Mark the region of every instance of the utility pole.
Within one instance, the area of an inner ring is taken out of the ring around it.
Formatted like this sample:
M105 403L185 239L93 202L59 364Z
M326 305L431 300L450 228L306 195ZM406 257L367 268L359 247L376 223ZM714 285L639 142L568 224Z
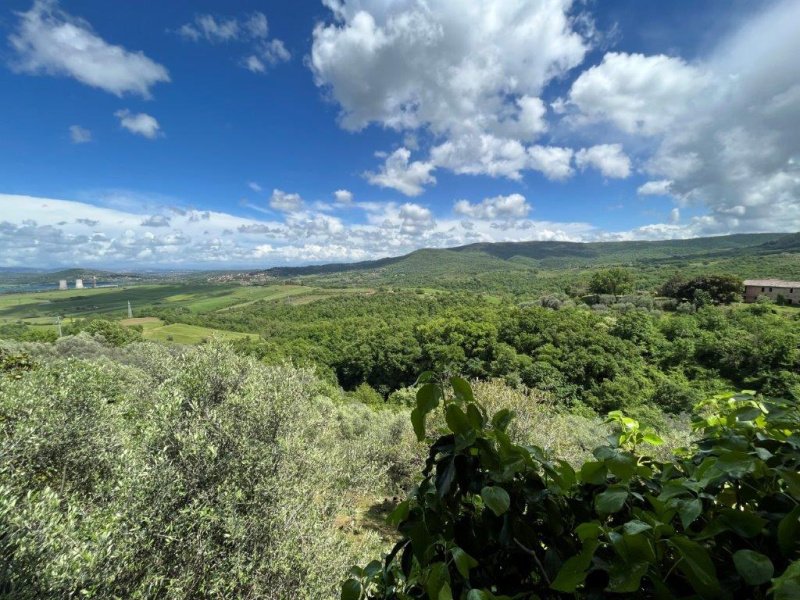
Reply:
M62 336L62 328L61 323L60 316L56 316L56 322L58 333L58 337L61 338Z
M129 319L133 318L131 304L129 300L128 302L128 317Z

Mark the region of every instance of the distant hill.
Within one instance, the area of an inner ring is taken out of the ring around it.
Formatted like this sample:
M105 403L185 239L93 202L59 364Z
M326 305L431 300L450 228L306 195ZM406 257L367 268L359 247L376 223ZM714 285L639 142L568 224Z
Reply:
M402 256L361 262L294 267L277 267L264 271L268 275L285 278L320 275L379 272L382 276L424 273L432 275L447 273L464 275L502 270L559 269L572 267L623 264L658 263L680 259L707 257L748 256L782 252L800 252L800 234L765 233L761 234L742 234L678 240L605 242L559 242L549 241L478 243L446 249L421 249Z

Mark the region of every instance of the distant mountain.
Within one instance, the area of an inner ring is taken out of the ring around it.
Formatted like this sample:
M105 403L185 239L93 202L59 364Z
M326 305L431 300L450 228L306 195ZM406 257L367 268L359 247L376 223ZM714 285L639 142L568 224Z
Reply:
M675 240L648 241L598 242L583 243L546 241L479 243L446 249L421 249L402 256L361 262L294 267L274 267L263 272L269 275L284 278L357 272L378 272L382 275L403 275L423 272L433 275L444 273L467 275L474 273L501 270L555 269L597 265L656 263L685 258L737 256L800 251L800 234L764 233L760 234L744 234Z

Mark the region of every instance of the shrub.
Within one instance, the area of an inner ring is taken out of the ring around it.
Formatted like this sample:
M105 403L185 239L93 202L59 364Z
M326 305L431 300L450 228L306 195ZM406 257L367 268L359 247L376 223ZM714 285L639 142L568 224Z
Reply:
M800 426L798 405L780 400L760 399L749 393L720 395L702 405L694 425L701 436L693 450L662 463L646 454L646 447L662 443L659 437L618 412L608 415L618 432L576 471L567 462L550 458L541 448L515 444L507 433L514 415L506 409L489 416L464 379L452 378L447 386L428 372L422 377L412 421L419 440L426 437L426 415L443 405L447 430L433 442L416 491L389 516L402 535L384 561L353 568L342 588L342 600L419 598L468 600L565 597L596 598L609 594L664 598L795 598L800 590L800 445L796 432Z

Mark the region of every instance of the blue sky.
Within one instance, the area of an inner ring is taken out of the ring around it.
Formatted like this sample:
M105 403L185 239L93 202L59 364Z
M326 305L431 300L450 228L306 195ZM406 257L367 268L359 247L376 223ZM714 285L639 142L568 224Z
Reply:
M231 267L355 260L398 254L417 248L485 241L545 239L654 239L753 231L800 230L800 72L798 67L800 12L797 2L687 1L672 2L535 0L484 0L466 5L455 0L256 1L143 3L132 0L6 0L0 16L0 266L66 265Z

